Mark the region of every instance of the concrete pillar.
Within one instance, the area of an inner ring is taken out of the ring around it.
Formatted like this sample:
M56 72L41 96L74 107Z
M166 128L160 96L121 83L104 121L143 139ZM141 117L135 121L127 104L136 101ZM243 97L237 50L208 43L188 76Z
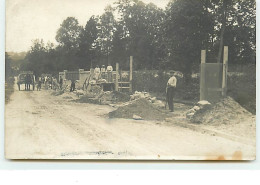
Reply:
M132 92L132 85L133 71L133 56L130 56L130 68L129 81L130 82L129 86L129 88L130 86L129 91Z
M118 82L119 78L119 63L116 63L116 73L115 86L115 91L118 91L118 86L119 86Z
M201 50L201 63L200 78L200 100L206 100L206 87L205 74L206 76L205 71L206 55L206 50Z
M223 62L223 69L222 84L222 96L224 96L225 97L227 93L227 81L228 65L228 46L224 46Z
M68 71L69 70L64 70L64 81L66 78L66 74Z

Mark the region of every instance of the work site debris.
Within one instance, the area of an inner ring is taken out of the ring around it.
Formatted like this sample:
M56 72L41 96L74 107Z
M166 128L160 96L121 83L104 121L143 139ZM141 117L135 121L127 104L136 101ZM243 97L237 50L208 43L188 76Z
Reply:
M138 99L143 98L147 99L150 103L153 103L156 107L160 108L164 108L165 106L165 105L161 100L157 100L156 97L152 97L148 92L141 92L135 91L135 93L129 97L131 97L130 101L131 100L132 101Z
M138 117L137 116L145 120L158 120L162 121L163 120L167 117L169 116L164 110L160 109L154 105L149 101L145 98L140 98L126 103L122 106L118 107L118 109L109 113L109 117L112 118L118 118L135 119Z
M198 104L187 112L186 116L190 121L194 123L213 124L235 124L248 120L252 118L252 114L239 105L237 102L230 97L228 97L223 99L219 102L213 105L206 101L202 101L198 102Z
M133 117L133 119L138 120L142 120L142 117L139 116L134 114Z
M205 100L201 100L203 101L199 101L194 107L189 110L186 114L187 119L188 119L193 122L196 123L200 123L200 119L201 115L202 114L211 108L211 104L207 101Z
M127 94L115 91L105 91L107 92L100 91L100 93L94 92L85 94L85 95L80 97L76 102L83 103L90 103L106 105L118 103L122 102L126 102L130 100L130 96Z

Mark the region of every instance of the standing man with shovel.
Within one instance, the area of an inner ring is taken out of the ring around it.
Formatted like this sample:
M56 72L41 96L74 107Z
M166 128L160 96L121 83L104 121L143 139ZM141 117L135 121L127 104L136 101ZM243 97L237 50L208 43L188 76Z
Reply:
M167 83L166 92L166 103L168 103L169 108L171 112L174 112L173 98L176 90L177 80L175 76L175 72L174 71L170 71L170 74L171 76ZM166 109L166 104L165 107Z

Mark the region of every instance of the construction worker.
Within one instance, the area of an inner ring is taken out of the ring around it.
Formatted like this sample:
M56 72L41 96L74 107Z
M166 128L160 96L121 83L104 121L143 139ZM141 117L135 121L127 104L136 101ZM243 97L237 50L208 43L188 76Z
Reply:
M75 80L71 80L71 84L70 91L71 92L75 91L75 82L76 84Z
M60 89L62 89L63 81L62 77L60 75L59 86L60 84Z
M169 108L171 112L174 112L174 107L173 100L176 89L177 81L177 79L176 79L174 71L170 71L170 74L171 76L167 83L166 92L167 96L167 100Z
M94 78L97 80L99 80L100 72L101 72L99 67L98 64L94 70Z
M113 73L113 67L109 64L107 67L107 68L108 82L112 82L113 80L113 76L112 71Z
M101 78L104 79L105 79L106 73L105 75L106 71L105 65L102 65L101 70Z

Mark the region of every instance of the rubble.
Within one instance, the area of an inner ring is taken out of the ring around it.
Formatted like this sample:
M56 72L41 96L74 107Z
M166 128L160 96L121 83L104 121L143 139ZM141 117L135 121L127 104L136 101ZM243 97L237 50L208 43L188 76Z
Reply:
M143 92L135 91L135 93L134 94L129 97L131 97L130 100L132 101L137 99L144 98L146 99L154 105L159 108L164 108L165 106L165 105L161 100L157 100L157 98L156 97L152 97L148 92Z

